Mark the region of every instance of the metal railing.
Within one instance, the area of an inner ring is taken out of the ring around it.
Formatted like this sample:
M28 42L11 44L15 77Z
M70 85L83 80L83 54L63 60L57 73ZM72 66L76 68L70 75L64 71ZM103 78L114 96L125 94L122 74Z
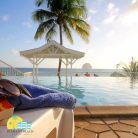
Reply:
M24 76L24 73L13 67L1 60L0 61L0 76Z

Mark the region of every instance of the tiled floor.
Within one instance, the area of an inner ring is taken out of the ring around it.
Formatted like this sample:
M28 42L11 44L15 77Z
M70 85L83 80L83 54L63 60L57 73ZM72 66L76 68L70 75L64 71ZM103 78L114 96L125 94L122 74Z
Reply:
M138 138L138 114L136 114L135 115L135 112L137 113L137 109L135 109L136 108L132 106L132 108L130 109L130 106L126 107L122 107L123 111L119 109L119 113L117 107L112 106L114 107L111 108L115 108L117 110L107 111L109 110L98 110L101 108L92 107L88 109L88 108L84 106L85 107L78 107L74 110L75 122L75 133L74 137L77 138ZM128 110L129 110L128 112L129 114L124 114ZM95 116L95 115L98 114L98 117L92 117ZM114 112L115 116L116 117L112 117ZM130 113L130 110L132 111L132 113L131 115ZM111 107L107 107L105 107L110 109ZM95 109L90 111L89 109ZM101 116L100 118L100 114L102 112ZM95 114L91 114L95 112ZM134 109L133 112L132 110L132 109ZM113 111L113 113L111 112ZM136 117L133 117L134 116Z
M130 117L132 118L81 118L75 119L75 138L138 138L138 117L136 118Z

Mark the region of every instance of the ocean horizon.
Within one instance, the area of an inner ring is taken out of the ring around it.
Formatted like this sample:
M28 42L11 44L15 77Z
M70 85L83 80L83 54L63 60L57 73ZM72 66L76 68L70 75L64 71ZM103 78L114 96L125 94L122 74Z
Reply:
M103 77L110 77L112 73L117 72L115 71L122 72L124 71L121 69L74 69L76 68L72 69L73 75L74 76L76 75L74 74L79 74L80 76L84 76L84 73L88 72L92 77L95 73L96 74L100 77L100 76ZM57 76L58 68L38 68L38 74L39 72L38 76ZM33 72L33 68L15 68L24 73L29 72ZM61 70L61 76L65 76L66 74L66 72L65 74L66 70L67 69L63 68ZM67 70L68 74L69 76L70 74L70 69Z

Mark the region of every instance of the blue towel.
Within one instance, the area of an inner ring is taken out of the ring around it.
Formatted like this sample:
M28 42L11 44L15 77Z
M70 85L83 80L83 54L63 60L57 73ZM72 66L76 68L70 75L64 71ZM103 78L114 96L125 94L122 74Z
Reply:
M7 99L8 102L15 107L15 110L19 110L33 108L51 107L60 107L66 109L74 109L76 104L76 98L72 95L68 93L63 93L55 90L49 89L39 86L26 84L22 84L31 94L34 98L32 99L27 96L23 94L22 93L19 97L9 96Z

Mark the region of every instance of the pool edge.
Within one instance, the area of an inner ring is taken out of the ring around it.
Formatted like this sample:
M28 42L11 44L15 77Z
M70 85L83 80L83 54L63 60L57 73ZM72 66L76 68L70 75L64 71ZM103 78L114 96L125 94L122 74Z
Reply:
M136 105L128 105L130 106L126 105L124 106L120 105L116 106L110 105L108 106L76 106L76 108L74 110L74 117L77 118L87 118L91 117L95 118L99 117L97 118L105 118L120 117L133 117L138 116L138 106Z

